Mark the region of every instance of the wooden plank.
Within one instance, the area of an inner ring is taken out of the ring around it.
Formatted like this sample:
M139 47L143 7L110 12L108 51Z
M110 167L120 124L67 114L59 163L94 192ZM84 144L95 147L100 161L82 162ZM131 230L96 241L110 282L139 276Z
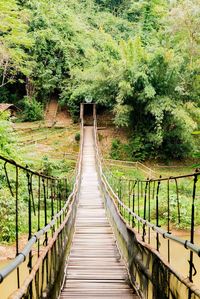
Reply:
M95 289L96 288L89 289L85 288L84 291L84 295L89 294L89 295L93 295L95 296L98 290L98 294L100 295L100 294L105 296L105 292L106 294L107 295L129 295L133 293L129 290L131 289L100 289L101 288ZM76 295L80 294L80 290L78 289L69 289L62 293L65 293L69 296L71 294L73 295L78 294Z
M130 289L130 287L124 280L116 282L117 281L112 281L108 282L107 280L92 280L94 281L88 280L68 280L66 284L65 283L65 288L68 289L76 288L77 289L78 287L84 289L88 288L93 289Z

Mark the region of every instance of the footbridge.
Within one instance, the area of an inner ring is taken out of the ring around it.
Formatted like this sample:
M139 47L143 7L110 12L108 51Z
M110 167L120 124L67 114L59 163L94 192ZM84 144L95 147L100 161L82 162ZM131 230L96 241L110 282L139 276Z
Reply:
M61 179L44 175L18 164L14 161L1 156L1 185L7 186L13 201L15 229L16 258L0 269L0 299L39 298L119 298L170 299L193 299L200 298L200 292L194 278L200 270L199 266L200 247L195 241L195 227L198 216L199 186L198 182L199 172L177 177L158 178L152 177L145 180L132 180L121 177L115 177L102 157L98 141L98 131L96 117L94 113L93 118L93 125L85 126L83 118L81 120L81 129L80 152L74 177ZM184 196L181 187L181 181L188 183L187 198L187 204L191 206L190 213L190 235L186 238L171 232L171 225L174 215L174 205L177 212L176 214L180 225L184 220L183 205ZM177 244L176 251L180 250L178 257L186 267L186 273L173 265L173 256L178 254L174 250L173 244ZM27 218L28 241L23 244L20 237L24 220L20 217ZM21 211L21 199L24 195L27 206L27 211ZM5 292L11 281L15 281L14 288L10 294ZM163 225L160 216L163 212L166 220ZM22 180L27 187L23 188ZM182 256L182 250L187 254ZM165 250L163 254L162 246Z

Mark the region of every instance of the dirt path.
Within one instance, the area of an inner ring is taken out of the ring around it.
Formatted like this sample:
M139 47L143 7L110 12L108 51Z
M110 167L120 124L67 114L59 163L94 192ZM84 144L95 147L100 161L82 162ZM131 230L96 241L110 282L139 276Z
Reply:
M64 127L72 124L71 116L66 108L63 108L59 107L59 105L58 101L54 98L50 100L50 101L46 108L45 117L45 121L47 126L50 127L54 126L59 127Z
M52 126L54 124L56 117L58 109L58 102L55 98L51 99L46 108L45 117L45 122L50 126Z
M55 126L58 127L63 127L70 126L72 124L72 120L70 115L67 109L65 108L60 110L57 113L55 122Z

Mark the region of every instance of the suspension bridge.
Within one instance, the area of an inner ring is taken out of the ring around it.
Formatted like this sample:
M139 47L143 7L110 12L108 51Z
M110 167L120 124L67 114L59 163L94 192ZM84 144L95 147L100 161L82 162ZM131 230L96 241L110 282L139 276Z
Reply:
M15 208L15 222L16 258L0 270L0 287L9 285L9 276L14 275L16 284L13 292L6 297L0 295L0 299L35 298L109 298L182 299L193 299L200 298L200 291L193 281L195 276L199 271L198 265L200 254L200 247L195 241L195 228L197 213L196 205L199 199L198 180L200 173L196 172L191 174L174 177L150 177L146 180L118 178L113 175L101 154L98 142L98 132L95 105L91 106L93 110L89 125L84 122L84 105L81 105L81 129L80 151L74 176L70 179L61 179L44 175L18 164L14 161L1 156L1 183L7 186L13 199L13 204ZM172 204L176 206L178 222L184 221L181 209L182 197L181 183L188 179L190 191L186 194L191 204L190 227L190 236L186 239L179 237L171 232L172 210ZM23 249L20 243L20 198L26 191L28 239ZM187 274L185 275L171 265L174 254L172 244L176 243L186 254ZM164 208L166 223L162 225L160 215ZM161 251L162 242L165 242L166 252L164 257ZM22 181L26 183L26 188L22 187ZM23 264L26 270L22 269Z

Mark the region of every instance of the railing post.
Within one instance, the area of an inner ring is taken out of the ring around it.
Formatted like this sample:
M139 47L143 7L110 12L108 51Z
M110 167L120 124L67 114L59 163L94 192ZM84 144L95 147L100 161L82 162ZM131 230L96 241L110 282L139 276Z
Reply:
M28 190L28 196L29 194L28 201L28 232L28 240L30 240L32 236L32 215L31 198L31 177L30 179L31 174L27 171ZM32 267L32 249L29 253L29 260L28 265L29 269L29 273L31 273ZM30 298L32 298L33 289L32 288L32 281L30 284Z
M15 212L16 216L16 256L18 256L19 252L19 222L18 205L18 199L19 183L19 173L18 166L16 166L16 189L15 187L16 191L15 189L16 194L15 198L16 202L16 208L15 206L16 210ZM19 289L20 287L20 279L19 266L17 269L17 285Z
M118 184L118 197L120 201L119 202L119 210L121 214L121 180L119 177Z
M47 224L47 195L45 183L45 179L43 177L43 192L44 208L44 213L45 227ZM45 243L47 246L48 240L48 236L46 231L45 236Z
M96 120L96 104L94 102L93 107L93 119Z
M194 176L193 190L192 203L191 218L190 241L193 245L194 243L194 229L195 211L195 205L196 189L196 185L198 180L198 176L196 173ZM189 271L189 279L192 283L193 282L193 278L192 280L193 274L193 270L195 270L193 262L193 253L194 252L190 251L190 255L189 266L190 264Z
M128 205L130 211L131 205L131 182L129 179L128 184ZM131 215L129 210L128 217L128 221L130 226L130 221Z
M149 181L148 190L148 220L150 223L151 219L151 181ZM148 228L148 241L149 245L151 241L151 231L149 226Z
M161 182L159 180L157 185L156 200L156 226L159 227L159 194L160 186ZM156 233L156 248L158 252L159 250L160 245L159 238L159 233ZM160 177L161 179L161 176Z
M54 215L54 206L55 192L55 185L54 180L51 180L51 219L53 219ZM53 235L53 229L52 231L52 237Z
M41 199L41 178L39 175L38 180L38 232L40 229L40 215ZM38 258L40 254L40 240L38 240Z
M167 221L168 233L170 233L170 181L168 178L167 185L167 208L168 206L167 210L168 208ZM170 264L170 241L168 238L168 261Z
M137 208L138 212L138 216L140 216L140 183L138 180L137 184L138 184L137 188L138 186L137 191L138 191L137 198L137 202L138 208L137 206L138 210ZM138 233L140 233L140 223L138 219Z
M137 181L134 181L133 189L132 202L132 210L134 214L135 212L135 188L137 184ZM135 227L135 217L132 217L132 227Z
M81 123L83 121L84 109L84 105L82 102L80 105L80 117Z
M178 216L178 221L180 225L181 222L180 207L179 196L179 191L177 179L175 177L174 181L175 179L176 190L177 198L177 202Z
M148 183L149 183L147 180L145 187L144 202L144 208L143 219L146 220L146 213L147 199L147 198ZM146 231L145 227L146 229L146 224L143 224L143 233L142 238L144 243L145 241Z

